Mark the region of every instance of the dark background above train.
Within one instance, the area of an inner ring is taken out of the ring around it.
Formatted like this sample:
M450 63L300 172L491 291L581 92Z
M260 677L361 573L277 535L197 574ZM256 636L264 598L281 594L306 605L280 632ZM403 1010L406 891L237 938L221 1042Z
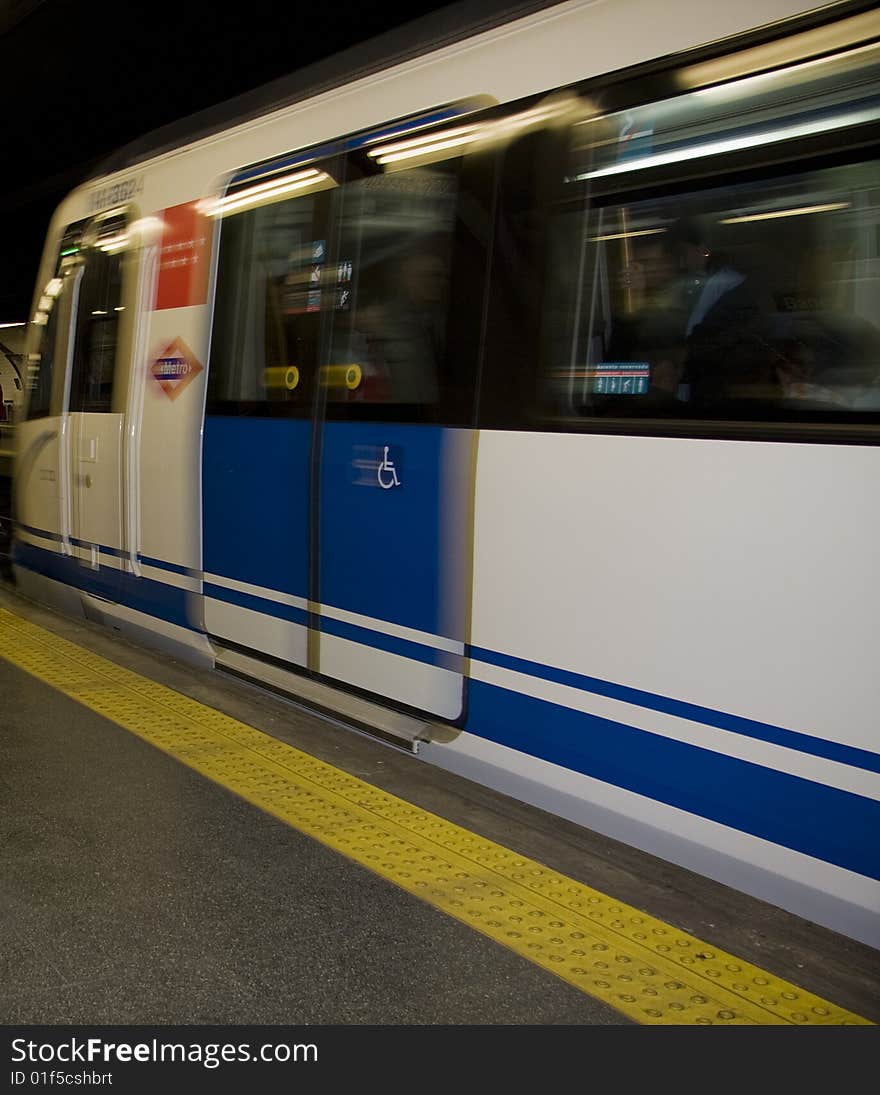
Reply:
M352 66L370 55L367 40L392 31L391 45L404 49L411 29L402 25L437 12L432 38L436 42L456 25L441 9L450 7L441 0L419 0L406 6L341 3L280 4L269 0L248 0L248 4L209 7L166 0L135 0L123 5L105 0L8 0L0 5L0 77L3 87L3 165L0 174L0 228L3 238L3 260L0 264L0 322L24 320L29 309L42 241L52 212L65 193L91 174L112 152L159 128L290 75L348 49ZM487 19L499 3L453 5ZM504 8L534 8L542 3L506 4ZM279 84L267 94L284 93Z

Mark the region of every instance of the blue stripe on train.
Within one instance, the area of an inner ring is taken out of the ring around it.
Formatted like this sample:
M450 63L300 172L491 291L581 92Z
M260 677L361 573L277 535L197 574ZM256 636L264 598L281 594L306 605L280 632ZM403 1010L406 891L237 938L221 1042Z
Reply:
M180 575L193 578L200 581L202 577L202 572L193 568L183 566L179 564L175 564L167 561L142 555L138 555L139 563Z
M573 687L578 690L603 696L721 729L869 771L880 772L880 755L860 748L834 742L693 704L572 672L473 646L469 651L473 658L537 678Z
M264 599L258 596L233 590L226 587L214 584L207 580L204 584L204 591L206 596L248 609L264 615L268 615L297 624L308 626L309 615L306 610L290 605Z
M376 649L447 669L453 672L462 673L464 659L458 655L431 647L423 644L324 616L319 618L318 625L323 633L337 636ZM227 588L205 581L205 595L222 601L297 624L308 626L309 614L303 609Z
M390 653L398 655L461 674L464 666L463 657L450 652L441 650L413 641L404 639L324 616L320 618L320 628L322 632L340 637Z
M580 691L603 696L667 714L868 771L880 772L880 754L683 701L475 646L468 648L468 657L540 679L572 687ZM463 659L416 642L396 638L368 628L324 618L321 623L322 631L456 672L463 672ZM205 591L215 598L304 625L308 624L308 613L258 596L239 593L211 584ZM85 571L76 563L76 575L91 574L96 576L92 592L113 599L117 595L102 582L101 572ZM141 557L143 563L184 575L196 575L191 569L153 558ZM59 541L61 536L21 524L22 529L49 540ZM160 616L144 605L144 597L139 595L141 610ZM122 554L100 546L101 553ZM49 553L51 559L65 558ZM106 575L120 574L109 570ZM84 587L82 581L72 583Z
M478 736L693 814L874 879L880 879L880 802L765 767L471 679L467 729Z
M51 541L60 543L62 539L60 534L51 532L33 527L19 522L17 527L28 533L37 537Z
M14 559L16 563L35 572L88 593L192 630L196 629L189 617L188 604L190 595L184 590L143 577L139 578L129 573L107 568L92 570L71 557L18 541L14 544Z
M880 880L880 802L825 785L472 679L467 729L478 736L866 876ZM14 548L16 562L39 573L103 597L113 596L121 576L123 604L189 628L186 592L159 582L107 570L92 571L68 557L17 541ZM791 736L788 740L835 747L801 735L618 686L476 649L481 658L525 672L527 665L541 671L539 676L593 691L718 726L726 718L753 737L786 742L755 732L755 728ZM456 668L455 655L324 617L320 624L325 631L433 664ZM302 624L309 620L306 611L206 584L208 595Z

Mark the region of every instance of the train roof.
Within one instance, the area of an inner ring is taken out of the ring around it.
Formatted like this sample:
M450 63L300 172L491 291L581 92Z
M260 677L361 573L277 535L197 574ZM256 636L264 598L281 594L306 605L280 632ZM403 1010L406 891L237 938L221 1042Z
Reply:
M87 182L133 166L239 124L243 124L402 63L455 44L505 24L563 4L566 0L459 0L377 36L238 95L148 132L95 163L82 181ZM876 0L803 0L803 6L793 3L790 19L801 29L875 8ZM777 23L771 22L753 32L760 39ZM699 54L713 47L708 45L687 51L689 55ZM747 32L742 36L744 46L752 34Z
M248 91L149 132L117 150L94 165L84 182L133 166L145 160L221 131L233 125L245 123L382 70L456 43L514 20L558 5L562 0L460 0L375 37Z

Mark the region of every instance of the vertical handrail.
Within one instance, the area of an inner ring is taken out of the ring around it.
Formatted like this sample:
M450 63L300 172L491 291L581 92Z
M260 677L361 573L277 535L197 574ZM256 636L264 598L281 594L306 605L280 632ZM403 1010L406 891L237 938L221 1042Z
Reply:
M146 379L150 320L150 306L154 298L157 269L157 246L144 245L137 297L137 305L132 353L133 368L130 377L126 423L125 469L123 481L127 559L131 573L136 577L143 577L139 559L141 498L140 491L140 452Z

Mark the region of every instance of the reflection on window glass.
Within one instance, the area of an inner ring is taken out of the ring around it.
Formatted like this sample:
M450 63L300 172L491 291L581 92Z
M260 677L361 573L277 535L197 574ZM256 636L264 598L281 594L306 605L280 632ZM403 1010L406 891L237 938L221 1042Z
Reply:
M122 295L122 261L119 251L107 251L101 241L117 237L124 228L124 222L120 220L104 225L100 239L80 253L84 263L79 290L70 401L70 411L109 412L111 408Z
M66 333L59 320L59 314L73 291L80 247L80 241L85 221L69 225L61 241L54 277L45 286L33 319L34 325L41 331L37 351L28 356L26 382L28 397L26 414L30 419L48 416L51 411L52 390L56 359L60 361L66 339Z
M38 350L34 358L28 362L27 373L28 404L27 415L29 419L44 417L50 414L55 351L57 337L59 300L55 298L50 300L48 314L42 313L47 318L41 320L41 332Z
M618 178L631 172L674 164L686 164L761 145L785 148L788 143L824 132L839 131L880 117L876 88L880 67L880 44L874 43L837 54L700 89L692 93L587 120L575 127L571 175L581 180ZM694 69L686 69L678 74L679 82L687 88Z
M331 415L357 413L357 407L386 406L395 418L436 417L442 393L452 385L445 376L449 288L457 198L457 164L445 163L391 174L371 173L339 188L276 202L223 218L208 398L217 413L235 404L236 414L250 408L257 413L310 414L315 383L322 385ZM335 244L332 250L327 238L331 211Z
M209 399L215 403L284 405L291 413L308 413L318 362L321 311L336 304L327 273L327 246L323 221L325 198L320 193L278 202L224 218L222 226L219 270L209 380Z
M457 192L456 165L447 163L408 171L367 177L345 187L342 196L340 255L348 267L351 307L334 318L330 365L358 365L361 374L360 383L329 387L330 399L336 402L396 405L395 417L405 414L403 404L430 416L437 411L445 381L450 279Z
M779 179L560 214L553 227L555 285L546 319L550 360L544 379L544 400L555 414L685 416L716 418L786 418L814 411L842 415L880 410L880 202L875 163L865 163Z
M728 176L687 192L650 199L651 188L724 163L723 156L748 150L798 151L801 141L835 131L846 148L847 131L880 117L876 92L880 46L872 44L622 111L585 119L573 126L563 196L551 225L551 292L545 312L545 364L541 397L550 414L768 419L819 416L845 418L880 410L880 277L878 246L880 202L874 161L742 183ZM683 88L700 82L692 67L676 74Z

